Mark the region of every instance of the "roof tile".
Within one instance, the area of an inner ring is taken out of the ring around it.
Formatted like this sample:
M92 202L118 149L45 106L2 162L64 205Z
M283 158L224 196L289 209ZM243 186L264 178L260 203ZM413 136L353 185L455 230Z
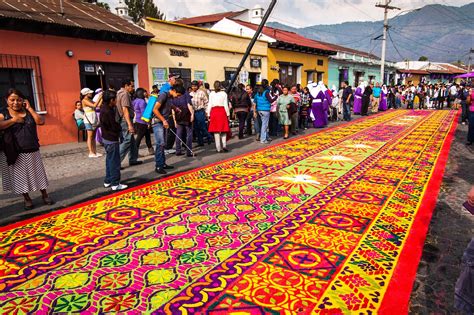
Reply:
M153 37L153 35L136 25L94 4L78 0L63 0L64 14L61 14L60 4L60 0L43 0L39 1L31 0L2 0L0 3L0 18L11 18L37 22L55 24L64 26L77 27L88 29L117 33L122 33L146 37Z

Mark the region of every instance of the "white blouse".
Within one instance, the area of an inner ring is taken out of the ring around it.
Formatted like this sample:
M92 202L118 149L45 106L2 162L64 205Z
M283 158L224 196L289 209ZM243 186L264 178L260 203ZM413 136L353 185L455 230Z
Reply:
M206 111L207 115L210 116L211 109L214 107L220 107L218 106L224 107L227 116L230 116L230 113L228 99L226 92L222 91L217 92L213 91L212 91L209 96L209 102Z

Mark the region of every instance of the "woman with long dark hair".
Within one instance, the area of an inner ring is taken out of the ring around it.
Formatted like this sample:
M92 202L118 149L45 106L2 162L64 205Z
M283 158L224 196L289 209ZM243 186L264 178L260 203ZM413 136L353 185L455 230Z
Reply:
M27 99L24 98L21 92L15 89L9 89L6 96L7 108L0 115L0 129L4 129L4 134L3 145L8 165L6 169L3 173L3 190L12 192L23 195L25 211L33 209L33 203L29 195L30 192L40 190L42 194L42 198L45 204L52 205L53 203L47 192L48 182L46 174L39 149L39 140L37 134L37 125L44 125L44 119L39 115L35 111Z

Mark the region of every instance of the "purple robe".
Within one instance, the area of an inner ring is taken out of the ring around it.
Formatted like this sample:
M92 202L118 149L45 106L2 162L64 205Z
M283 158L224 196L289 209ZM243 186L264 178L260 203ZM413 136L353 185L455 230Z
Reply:
M98 144L103 145L102 136L101 128L99 126L96 130L96 135L95 139ZM96 112L97 118L100 122L100 109L96 108Z
M325 94L324 92L320 91L317 96L313 99L312 104L312 113L314 117L313 126L316 128L320 128L325 127L327 119L327 110L324 109L324 100L326 99Z
M359 114L361 113L362 103L362 89L359 87L356 88L354 95L354 103L353 110L354 114Z
M324 126L327 126L329 122L328 120L329 110L330 106L332 102L332 98L330 95L329 89L324 92L323 108L325 112L324 119Z
M384 93L383 89L382 88L381 95L378 111L386 111L388 109L387 102L387 94L389 93Z

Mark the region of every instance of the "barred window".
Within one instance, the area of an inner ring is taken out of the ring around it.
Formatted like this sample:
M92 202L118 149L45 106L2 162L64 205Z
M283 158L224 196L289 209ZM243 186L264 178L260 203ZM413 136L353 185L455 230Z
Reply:
M0 54L0 95L2 100L1 105L2 107L6 105L4 96L10 88L14 88L22 92L27 100L28 99L37 112L46 112L46 106L42 80L42 76L39 57L35 56Z

